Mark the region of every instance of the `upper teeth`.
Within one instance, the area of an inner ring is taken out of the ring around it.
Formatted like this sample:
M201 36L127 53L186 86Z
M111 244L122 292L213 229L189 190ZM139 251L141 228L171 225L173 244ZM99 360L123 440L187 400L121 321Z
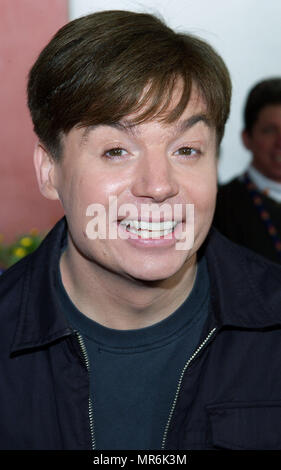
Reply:
M126 228L138 230L144 230L161 232L162 231L172 231L177 224L177 222L169 220L170 221L156 222L152 222L133 220L128 220L124 219L119 223L126 226Z

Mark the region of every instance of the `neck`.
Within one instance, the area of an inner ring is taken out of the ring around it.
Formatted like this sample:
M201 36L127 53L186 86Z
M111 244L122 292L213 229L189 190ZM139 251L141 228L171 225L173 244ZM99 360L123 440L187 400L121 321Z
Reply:
M123 276L118 273L111 272L89 260L82 257L76 252L74 247L70 244L61 257L60 265L62 281L67 292L72 301L81 312L93 320L109 328L124 330L137 329L149 326L166 318L178 308L188 296L191 291L195 280L197 263L195 254L189 259L175 275L168 279L160 281L145 282Z

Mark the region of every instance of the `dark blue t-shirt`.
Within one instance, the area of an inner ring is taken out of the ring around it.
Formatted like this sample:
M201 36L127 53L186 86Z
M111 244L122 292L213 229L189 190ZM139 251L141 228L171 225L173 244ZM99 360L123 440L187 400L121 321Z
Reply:
M90 366L90 392L92 401L96 448L100 450L133 449L161 449L163 436L183 368L197 347L208 311L209 297L209 280L206 262L203 257L198 264L197 276L191 293L183 304L167 318L151 326L135 330L116 330L105 327L92 320L80 312L71 301L64 288L61 279L58 291L59 300L72 327L82 335L88 354Z

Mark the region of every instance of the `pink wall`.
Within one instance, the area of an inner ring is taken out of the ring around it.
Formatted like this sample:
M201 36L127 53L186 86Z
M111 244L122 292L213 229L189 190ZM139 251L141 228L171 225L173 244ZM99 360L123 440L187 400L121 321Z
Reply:
M17 235L34 228L43 231L50 229L55 222L63 214L59 202L46 200L39 192L36 181L32 158L34 145L36 138L32 130L32 124L26 104L26 90L27 75L30 68L40 51L56 31L60 27L67 22L68 14L68 0L1 0L0 5L0 148L0 234L4 234L4 241L11 241Z

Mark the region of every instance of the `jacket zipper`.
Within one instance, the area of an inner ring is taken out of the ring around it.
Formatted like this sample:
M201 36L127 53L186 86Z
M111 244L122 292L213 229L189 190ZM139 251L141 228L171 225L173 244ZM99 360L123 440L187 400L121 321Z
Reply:
M162 450L166 449L165 448L167 436L170 424L175 408L179 394L184 374L186 370L190 364L195 358L206 344L215 331L217 329L215 328L210 331L208 335L185 364L180 377L177 388L175 396L169 415L166 427L164 433L162 443Z
M89 394L88 405L88 409L90 428L91 438L92 450L95 450L96 445L95 440L94 425L93 410L93 406L92 401L90 395L90 391ZM76 331L77 336L80 347L81 348L84 359L88 371L89 377L90 375L90 364L89 359L84 340L80 333Z

